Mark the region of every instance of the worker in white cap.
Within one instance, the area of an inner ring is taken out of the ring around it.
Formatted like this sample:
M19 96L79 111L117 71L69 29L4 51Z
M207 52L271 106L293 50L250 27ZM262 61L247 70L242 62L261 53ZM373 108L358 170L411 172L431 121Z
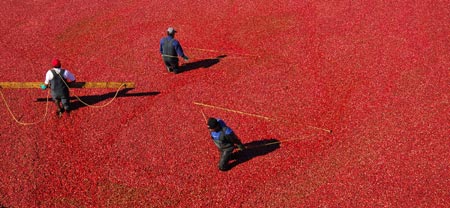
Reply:
M168 72L172 72L176 74L180 72L179 63L178 57L179 57L183 58L186 63L189 59L184 53L180 43L179 42L179 41L174 38L176 32L177 32L173 27L169 27L167 30L167 36L161 39L160 42L160 52L165 65Z

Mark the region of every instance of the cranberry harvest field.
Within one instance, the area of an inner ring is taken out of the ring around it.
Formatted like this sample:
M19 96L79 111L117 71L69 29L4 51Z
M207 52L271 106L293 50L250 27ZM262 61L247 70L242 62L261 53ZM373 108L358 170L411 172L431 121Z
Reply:
M72 112L59 118L48 91L40 88L0 88L0 207L332 207L450 207L450 9L448 1L368 1L261 0L257 1L160 1L129 0L125 1L41 0L37 1L0 1L0 82L43 82L54 58L59 58L63 67L74 74L77 82L134 82L135 88L71 88ZM229 171L218 171L219 153L210 136L206 123L208 117L222 118L248 148L235 154ZM172 27L190 62L180 61L182 72L174 75L166 70L159 51L160 38L165 37L168 27Z

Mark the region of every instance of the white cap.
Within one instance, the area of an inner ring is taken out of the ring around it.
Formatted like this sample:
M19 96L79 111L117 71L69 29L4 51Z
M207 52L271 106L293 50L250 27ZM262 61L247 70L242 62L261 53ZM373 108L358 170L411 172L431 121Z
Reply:
M169 27L167 30L167 31L169 34L173 34L177 32L173 27Z

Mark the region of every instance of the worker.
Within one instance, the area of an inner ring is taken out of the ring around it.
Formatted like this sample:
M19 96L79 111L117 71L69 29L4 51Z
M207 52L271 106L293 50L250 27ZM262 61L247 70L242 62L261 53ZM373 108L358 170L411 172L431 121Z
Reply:
M245 147L235 134L232 129L227 126L223 120L215 118L210 117L207 122L208 128L210 130L210 134L213 141L217 147L219 151L220 155L218 166L219 170L224 171L229 170L230 166L228 163L233 152L236 147L236 144L240 151L244 151Z
M57 107L57 111L56 112L57 116L62 117L63 112L70 113L70 102L69 89L68 84L71 82L75 82L75 76L71 72L66 69L61 68L61 64L60 59L54 58L51 63L53 68L48 70L45 77L44 85L41 85L41 88L44 90L50 87L52 97Z
M183 50L179 41L174 38L176 32L177 32L173 27L169 27L167 30L167 36L161 39L160 42L160 51L164 63L168 72L172 72L176 74L180 72L178 56L184 59L185 62L189 62L189 58L184 54Z

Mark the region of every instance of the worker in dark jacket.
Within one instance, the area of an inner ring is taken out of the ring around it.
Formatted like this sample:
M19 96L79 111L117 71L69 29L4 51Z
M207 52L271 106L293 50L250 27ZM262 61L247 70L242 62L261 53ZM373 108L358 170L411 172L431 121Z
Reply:
M167 30L167 36L161 39L160 42L160 52L165 65L168 72L174 72L175 74L180 73L178 56L179 56L184 59L185 62L188 62L189 58L184 54L183 50L179 41L174 38L176 32L177 32L173 27L169 27Z
M57 107L57 111L56 113L60 118L63 112L69 113L71 109L70 108L69 93L68 82L75 82L75 76L71 72L66 69L61 68L61 61L55 58L52 61L53 68L47 71L46 76L44 83L41 87L43 90L50 86L52 97Z
M232 130L232 129L226 126L225 122L219 119L213 118L209 118L207 122L208 127L210 131L211 137L216 146L217 146L220 153L220 159L218 165L219 170L224 171L228 170L230 168L228 163L231 155L236 147L235 144L241 151L245 149L245 147L237 137Z

